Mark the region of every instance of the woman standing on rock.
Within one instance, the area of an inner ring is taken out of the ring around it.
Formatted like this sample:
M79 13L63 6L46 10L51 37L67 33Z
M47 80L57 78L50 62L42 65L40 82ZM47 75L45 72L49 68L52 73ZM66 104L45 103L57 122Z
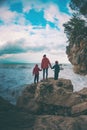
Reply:
M51 64L49 60L46 56L47 55L43 55L43 57L41 63L41 67L43 71L43 80L47 79L48 77L48 71L49 65L51 68Z

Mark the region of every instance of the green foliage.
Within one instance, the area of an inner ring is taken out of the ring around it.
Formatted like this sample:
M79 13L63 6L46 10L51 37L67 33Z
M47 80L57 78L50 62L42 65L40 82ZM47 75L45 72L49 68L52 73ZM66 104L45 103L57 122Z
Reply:
M71 9L72 9L78 12L77 14L73 14L72 18L69 20L71 21L69 21L63 25L64 27L64 32L65 32L68 39L68 42L71 44L78 44L81 42L79 41L86 40L87 40L87 24L86 20L87 14L87 0L71 0L69 6L70 4ZM85 16L85 20L81 19L82 16L80 14L84 15Z
M87 27L85 25L85 21L80 18L77 14L74 14L72 18L69 20L71 21L69 21L63 25L65 27L64 31L66 34L69 42L73 44L79 44L81 40L83 40L87 35Z
M87 0L71 0L70 5L71 9L78 11L85 16L87 16Z

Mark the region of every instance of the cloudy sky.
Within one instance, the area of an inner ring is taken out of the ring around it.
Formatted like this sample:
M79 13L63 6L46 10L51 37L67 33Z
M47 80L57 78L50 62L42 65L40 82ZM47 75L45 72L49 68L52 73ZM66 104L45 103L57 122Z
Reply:
M67 22L70 19L71 15L70 13L71 11L68 5L69 4L69 0L0 0L0 62L41 62L41 60L43 56L43 54L46 54L53 63L55 60L59 60L60 63L64 63L68 62L67 56L65 52L66 51L67 41L66 35L64 31L63 23Z

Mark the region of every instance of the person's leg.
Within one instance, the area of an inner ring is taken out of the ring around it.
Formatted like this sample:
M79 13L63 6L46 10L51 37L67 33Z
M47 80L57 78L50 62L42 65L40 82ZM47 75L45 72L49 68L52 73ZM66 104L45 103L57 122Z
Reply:
M54 79L57 80L58 78L58 72L55 72L55 74Z
M39 81L39 73L37 76L37 84Z
M48 68L46 68L46 80L48 77Z
M56 73L54 71L54 79L56 79Z
M59 72L57 75L57 80L59 77Z
M43 81L45 78L45 69L43 69Z
M36 74L34 77L34 83L36 83Z

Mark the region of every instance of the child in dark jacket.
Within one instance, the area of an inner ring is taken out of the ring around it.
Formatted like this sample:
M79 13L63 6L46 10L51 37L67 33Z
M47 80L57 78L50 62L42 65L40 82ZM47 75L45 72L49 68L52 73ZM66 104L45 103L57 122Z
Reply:
M33 69L34 81L34 83L38 83L39 79L39 71L40 71L42 70L38 67L37 63Z
M60 71L60 67L57 60L56 62L55 60L55 65L51 68L54 69L54 79L57 80L58 80L59 73Z

